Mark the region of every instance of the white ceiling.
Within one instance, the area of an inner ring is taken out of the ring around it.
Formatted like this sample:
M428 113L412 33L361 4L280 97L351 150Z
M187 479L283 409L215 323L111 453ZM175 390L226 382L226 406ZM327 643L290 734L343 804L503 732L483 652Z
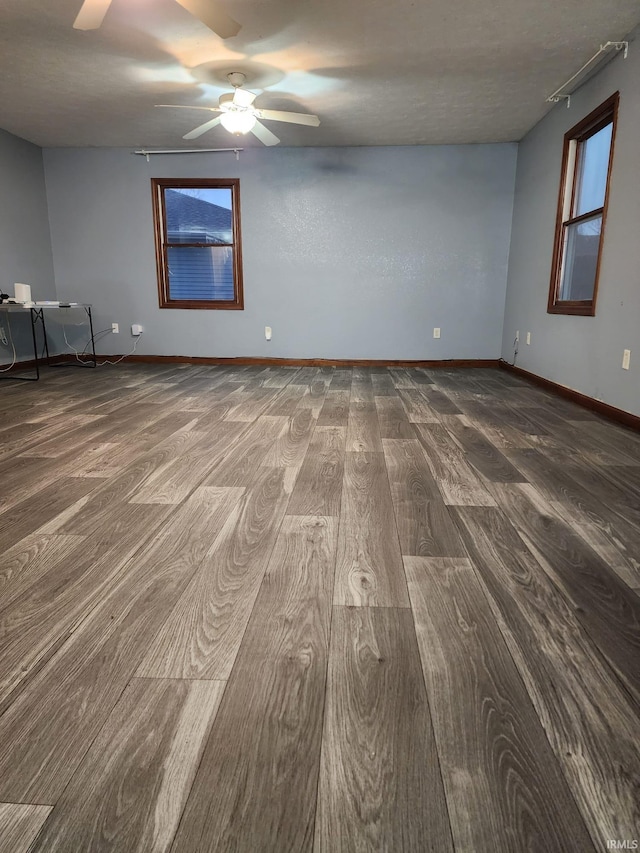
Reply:
M219 94L230 90L225 73L239 69L247 75L245 87L259 93L257 107L316 113L322 121L319 128L267 123L285 145L393 145L511 141L520 139L550 107L544 98L575 72L606 40L620 40L640 22L640 0L305 0L215 0L243 26L237 36L223 41L172 0L114 0L101 30L82 32L71 27L82 0L0 0L0 127L42 146L221 147L238 143L220 126L193 142L182 141L182 135L214 115L199 111L155 109L157 103L216 105ZM262 145L250 135L242 138L242 145Z

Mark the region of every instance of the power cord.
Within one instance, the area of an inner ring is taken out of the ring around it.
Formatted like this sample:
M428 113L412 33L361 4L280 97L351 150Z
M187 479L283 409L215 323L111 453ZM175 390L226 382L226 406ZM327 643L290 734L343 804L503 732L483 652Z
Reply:
M505 361L505 363L511 366L515 366L516 361L518 353L518 347L519 339L516 335L513 342L514 353L512 362Z
M67 347L73 351L78 362L85 366L86 362L81 358L87 354L87 350L93 340L89 338L84 347L80 352L70 344L67 338L65 324L62 323L63 336ZM95 333L94 332L93 338L94 343L108 333L112 332L111 326ZM83 325L81 322L76 324L72 324L78 326Z
M110 334L112 331L111 327L108 328L95 333L93 339L94 343L100 339L101 340L106 334ZM79 355L87 355L87 350L91 343L91 339L90 337L82 351Z
M69 343L66 332L66 325L62 321L61 326L65 343L70 350L74 353L77 361L84 366L85 364L81 357L86 351L86 348L90 342L90 341L86 344L84 349L81 353L73 346ZM72 324L75 325L82 325L80 324ZM95 335L94 338L95 341Z
M64 340L67 346L76 355L76 360L84 366L87 363L82 360L81 356L85 355L87 348L91 342L91 337L85 345L84 349L80 352L70 344L67 338L65 323L61 323ZM139 342L140 336L137 336L133 347L131 351L114 361L104 360L96 363L98 366L103 365L116 365L126 358L135 353L137 346ZM99 338L105 334L111 332L111 326L107 329L104 329L94 334L93 339L94 343ZM83 325L81 324L73 324L76 325Z
M133 347L131 351L114 361L105 360L98 363L100 366L108 364L109 365L115 365L119 363L126 358L135 353L138 343L140 339L141 335L137 336Z
M6 315L7 319L7 326L9 333L9 337L13 353L13 359L11 363L8 367L0 369L0 373L8 372L15 366L17 359L16 349L14 343L10 321L9 316L9 311Z

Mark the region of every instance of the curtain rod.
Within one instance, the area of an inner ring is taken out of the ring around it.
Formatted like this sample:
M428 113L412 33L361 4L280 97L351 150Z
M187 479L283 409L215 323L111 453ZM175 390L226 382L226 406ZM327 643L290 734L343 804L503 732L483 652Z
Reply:
M567 109L570 105L571 94L559 94L569 85L603 53L607 51L609 48L613 47L618 51L624 49L624 59L628 57L629 41L616 42L612 41L608 41L602 44L597 52L572 76L562 85L549 96L545 99L548 102L558 103L562 98L567 98Z
M164 149L150 150L144 149L134 150L133 154L145 156L148 163L151 155L178 154L206 153L227 152L233 152L236 156L236 160L239 160L239 153L245 150L242 148L217 148L213 149Z

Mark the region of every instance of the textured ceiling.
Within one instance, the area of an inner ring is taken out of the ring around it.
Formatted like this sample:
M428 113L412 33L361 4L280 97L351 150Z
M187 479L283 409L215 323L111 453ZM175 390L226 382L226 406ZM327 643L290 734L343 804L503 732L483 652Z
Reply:
M0 127L42 146L223 147L238 142L220 126L191 143L180 137L212 115L200 111L155 109L157 103L217 105L218 95L230 89L224 77L228 71L241 70L247 75L246 87L259 94L256 107L317 113L322 121L319 128L267 123L285 145L389 145L518 141L550 108L544 98L573 74L607 40L620 40L640 22L640 0L362 0L216 0L243 26L238 35L224 42L172 0L114 0L101 30L84 32L71 28L82 0L0 0ZM242 138L241 145L262 145L250 135Z

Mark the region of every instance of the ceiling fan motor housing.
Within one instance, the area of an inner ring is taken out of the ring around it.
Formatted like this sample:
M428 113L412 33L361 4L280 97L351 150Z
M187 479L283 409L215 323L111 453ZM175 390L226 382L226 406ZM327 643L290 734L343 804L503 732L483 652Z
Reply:
M246 75L241 72L231 72L227 75L227 79L232 86L237 87L242 87L246 79Z

